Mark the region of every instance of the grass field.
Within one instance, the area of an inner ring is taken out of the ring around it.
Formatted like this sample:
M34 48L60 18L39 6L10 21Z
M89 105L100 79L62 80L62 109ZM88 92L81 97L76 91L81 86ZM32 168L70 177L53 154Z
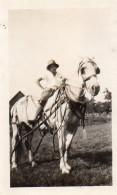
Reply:
M28 161L27 153L25 147L20 159L19 166L17 171L11 171L11 187L35 187L44 186L42 187L49 186L108 186L112 185L112 148L111 127L111 122L106 123L89 126L86 126L88 138L85 142L82 138L82 127L80 127L75 136L72 143L69 156L69 164L73 167L69 175L62 175L59 168L59 160L54 155L53 150L52 135L49 134L45 137L39 150L35 156L35 159L37 163L36 167L32 168ZM39 141L39 133L36 131L34 135L32 149L35 149ZM56 138L56 150L58 150L58 144Z

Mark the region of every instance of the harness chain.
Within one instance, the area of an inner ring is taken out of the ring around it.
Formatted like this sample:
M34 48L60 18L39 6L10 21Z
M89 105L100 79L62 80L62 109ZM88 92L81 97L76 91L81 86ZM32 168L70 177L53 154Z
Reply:
M41 143L42 142L44 137L45 137L46 133L45 131L43 135L44 136L42 136L40 141L35 151L34 150L33 155L34 157L37 152L39 147L40 147Z

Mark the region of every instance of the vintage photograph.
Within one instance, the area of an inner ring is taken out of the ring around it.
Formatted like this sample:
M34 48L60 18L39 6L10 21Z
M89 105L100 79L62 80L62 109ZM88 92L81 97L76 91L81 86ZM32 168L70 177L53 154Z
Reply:
M9 122L10 180L10 187L41 187L100 186L113 186L112 161L112 85L111 46L111 30L110 26L111 16L109 8L88 8L66 9L62 9L12 9L8 11L8 22L9 26L8 37L9 46L8 50L9 54Z

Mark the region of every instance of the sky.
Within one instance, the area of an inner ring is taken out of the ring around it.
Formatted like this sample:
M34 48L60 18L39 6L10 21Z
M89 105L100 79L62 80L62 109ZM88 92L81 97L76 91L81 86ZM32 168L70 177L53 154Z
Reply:
M9 99L11 99L18 91L22 91L25 95L32 95L38 97L42 91L41 90L36 83L39 76L44 73L46 69L47 63L50 59L54 59L58 63L60 67L58 71L62 72L65 76L69 77L76 71L78 66L79 60L82 56L94 57L97 64L100 67L101 73L98 77L99 82L101 87L101 91L97 97L97 100L101 100L103 97L103 89L108 88L111 92L112 88L112 80L113 76L112 71L111 48L111 40L110 17L110 10L106 8L82 8L78 9L38 9L33 10L29 9L15 10L9 10L9 15L8 19L9 27L9 38L8 36L9 44Z

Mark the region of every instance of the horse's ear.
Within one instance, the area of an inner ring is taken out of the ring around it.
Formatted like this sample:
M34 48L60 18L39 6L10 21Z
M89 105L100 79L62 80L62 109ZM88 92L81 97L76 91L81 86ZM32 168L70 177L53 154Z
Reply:
M81 61L79 64L78 71L78 75L81 69Z
M96 69L96 74L100 74L100 70L97 66Z
M83 73L84 75L84 68L82 66L82 62L79 64L78 75L80 71L82 76Z
M82 59L79 63L78 74L82 69L83 61ZM81 72L81 74L82 74L82 73Z

